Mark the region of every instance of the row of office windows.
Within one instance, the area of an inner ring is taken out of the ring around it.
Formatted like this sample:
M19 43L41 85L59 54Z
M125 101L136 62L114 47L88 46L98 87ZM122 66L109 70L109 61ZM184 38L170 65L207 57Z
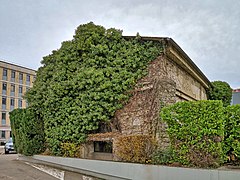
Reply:
M2 109L5 110L6 110L7 102L7 97L4 97L3 95L2 100ZM15 102L16 104L15 99L16 98L10 98L10 110L13 110L15 107ZM22 99L18 99L18 108L22 108L23 102L22 103L23 100Z
M7 93L7 84L8 83L4 82L2 84L2 95L6 95ZM15 84L11 84L10 96L15 96L15 91L16 87L15 89ZM21 98L23 91L23 86L19 85L18 88L18 93ZM26 91L28 91L30 88L31 87L26 87Z
M3 74L2 78L3 80L7 80L8 73L8 69L3 69ZM15 82L16 78L16 71L12 70L11 71L11 81L14 82ZM19 83L23 83L23 73L19 72ZM26 84L29 85L30 85L30 76L28 73L26 76Z

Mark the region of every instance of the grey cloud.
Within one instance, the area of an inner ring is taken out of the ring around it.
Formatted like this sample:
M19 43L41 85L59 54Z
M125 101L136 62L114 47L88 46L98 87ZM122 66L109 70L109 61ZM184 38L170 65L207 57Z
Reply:
M80 24L92 21L108 28L113 27L123 30L123 35L135 35L138 31L140 35L157 36L165 36L172 37L192 59L208 77L211 81L216 80L224 80L231 84L234 88L240 86L240 76L238 72L239 62L240 38L238 34L240 25L240 1L236 0L222 1L224 0L197 0L193 1L185 0L180 1L176 0L165 1L161 0L151 0L147 1L143 0L124 0L120 1L108 0L103 1L93 0L84 1L74 0L65 1L63 0L43 0L39 1L27 0L6 1L0 0L0 21L1 25L0 32L0 58L35 69L40 66L39 62L41 61L42 57L48 54L53 50L59 48L62 41L71 39L75 29Z

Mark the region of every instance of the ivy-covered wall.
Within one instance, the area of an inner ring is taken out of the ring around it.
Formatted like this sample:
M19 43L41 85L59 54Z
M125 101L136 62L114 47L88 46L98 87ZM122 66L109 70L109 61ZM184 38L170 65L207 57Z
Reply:
M160 42L142 41L140 36L127 40L122 37L122 31L112 28L106 29L93 23L87 23L79 26L76 30L73 40L63 42L60 49L52 52L49 56L44 57L42 62L43 66L37 71L37 78L32 89L25 95L32 109L43 118L46 141L47 146L54 155L61 155L61 144L69 142L79 144L85 141L88 134L99 129L100 124L108 123L114 116L115 111L122 108L131 95L131 91L139 79L143 78L147 73L147 67L149 63L161 54L163 49Z

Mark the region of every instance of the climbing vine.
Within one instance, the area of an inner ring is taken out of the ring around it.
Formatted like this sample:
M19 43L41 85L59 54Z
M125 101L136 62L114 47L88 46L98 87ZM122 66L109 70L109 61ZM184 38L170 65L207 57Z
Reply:
M162 51L161 44L148 41L142 41L139 35L134 38L126 40L122 35L122 31L112 28L106 29L91 22L90 23L81 25L77 28L73 40L63 42L61 48L52 52L53 53L43 58L42 62L43 66L37 70L37 78L32 89L25 95L32 109L35 109L35 113L44 120L44 129L48 148L55 154L60 154L60 149L61 143L80 143L84 141L88 133L98 128L99 123L108 121L113 117L116 110L121 108L131 95L130 91L139 79L147 74L146 68L149 62L155 59Z

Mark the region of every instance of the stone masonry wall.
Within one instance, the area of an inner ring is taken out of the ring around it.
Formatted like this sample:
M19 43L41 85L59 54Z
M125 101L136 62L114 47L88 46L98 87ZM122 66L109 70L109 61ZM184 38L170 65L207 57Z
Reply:
M148 75L137 83L136 87L133 92L133 96L130 98L129 103L124 106L124 108L119 110L115 113L114 122L118 122L119 129L122 135L139 134L152 135L156 137L161 141L165 141L165 144L169 142L165 129L165 124L159 121L159 113L162 106L176 102L176 83L172 80L167 77L166 64L166 58L162 55L155 60L149 65L148 70Z
M159 143L160 147L164 148L169 145L169 138L166 132L166 124L160 120L159 113L162 107L166 105L175 103L175 102L187 100L185 97L177 94L179 92L181 92L191 99L206 99L206 94L205 90L199 82L192 77L189 73L185 72L183 68L180 67L170 59L164 55L160 55L157 59L150 63L148 70L148 75L137 83L136 87L133 91L133 95L123 109L117 111L113 120L113 124L118 124L118 129L123 135L138 134L151 135L157 138Z

